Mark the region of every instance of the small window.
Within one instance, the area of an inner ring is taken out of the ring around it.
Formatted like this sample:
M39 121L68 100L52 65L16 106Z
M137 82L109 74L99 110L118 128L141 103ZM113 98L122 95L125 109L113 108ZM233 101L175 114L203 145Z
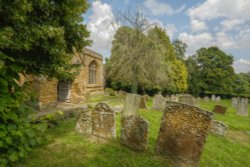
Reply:
M70 102L70 94L71 82L67 81L60 81L58 84L58 101L61 102Z
M97 67L95 62L92 62L89 66L89 84L96 84L96 67Z

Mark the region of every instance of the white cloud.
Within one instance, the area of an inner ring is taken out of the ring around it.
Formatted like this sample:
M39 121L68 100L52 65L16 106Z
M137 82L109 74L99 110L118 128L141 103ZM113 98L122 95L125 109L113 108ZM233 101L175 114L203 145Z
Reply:
M212 45L213 45L213 40L214 40L211 34L206 32L194 35L183 32L185 33L180 33L179 38L182 41L188 45L187 52L188 55L192 55L193 54L199 49L202 47L208 47Z
M240 25L244 23L244 21L240 19L230 19L232 20L228 19L226 20L225 20L220 23L223 29L223 30L228 31L234 29L235 27Z
M93 14L89 17L90 21L87 25L88 30L90 31L90 39L93 40L93 45L89 48L102 54L109 53L111 49L113 37L116 31L116 29L114 25L115 21L114 16L112 12L112 8L109 4L103 3L99 1L93 1L92 6Z
M170 4L160 2L156 0L145 0L144 5L145 3L146 8L148 8L154 16L155 15L172 15L180 12L183 11L186 6L184 5L183 5L178 9L175 10L174 8L169 5Z
M238 46L242 49L250 51L250 29L248 26L248 28L241 30L238 36L237 35L237 40Z
M239 47L236 45L238 44L236 44L234 39L226 34L225 32L220 32L216 33L216 41L215 41L218 47L219 46L221 48L226 49L230 49Z
M236 60L233 65L234 68L237 73L244 72L250 72L250 60L240 59L238 60Z
M204 30L208 29L207 28L206 23L204 21L194 20L196 19L192 20L191 21L191 30L194 32Z
M199 5L188 10L188 14L191 18L195 19L204 20L208 20L215 19L221 17L225 18L234 19L250 20L250 11L249 13L250 7L250 1L248 0L206 0L205 2Z

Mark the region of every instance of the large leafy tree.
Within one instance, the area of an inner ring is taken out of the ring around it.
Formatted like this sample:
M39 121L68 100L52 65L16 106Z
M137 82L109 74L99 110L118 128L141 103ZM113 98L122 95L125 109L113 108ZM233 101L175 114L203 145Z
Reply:
M206 93L204 92L211 93L225 94L229 94L233 93L233 84L235 74L232 66L233 62L233 58L232 56L227 54L221 50L217 47L212 47L208 48L202 48L198 50L196 54L193 58L188 60L188 65L190 74L189 77L189 84L192 88L190 90L195 92Z
M27 118L28 109L26 102L30 97L30 92L26 92L25 85L21 86L18 83L20 73L25 74L44 75L50 77L56 77L60 79L68 79L72 80L77 72L70 63L73 53L80 50L90 42L86 38L88 34L86 27L83 23L82 15L86 10L89 4L84 0L38 0L34 1L28 0L7 0L5 1L0 1L0 88L1 86L0 95L0 166L8 166L11 161L16 161L21 157L25 157L28 151L42 139L37 136L36 130L42 129L34 125L30 124Z
M174 40L173 44L176 55L177 58L181 60L182 60L184 59L187 46L187 44L178 39L177 39L175 40Z

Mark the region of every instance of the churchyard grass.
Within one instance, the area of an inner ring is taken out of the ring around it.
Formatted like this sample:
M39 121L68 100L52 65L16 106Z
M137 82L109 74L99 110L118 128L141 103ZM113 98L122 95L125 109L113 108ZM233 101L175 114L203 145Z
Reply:
M149 143L147 151L143 152L135 152L121 145L119 140L120 136L120 114L117 114L116 125L117 138L109 142L103 143L98 143L89 139L85 135L78 134L74 131L76 120L76 118L72 118L64 120L57 126L47 131L47 135L50 138L44 144L36 148L30 153L29 158L28 158L13 165L17 167L59 167L117 167L161 167L172 166L170 161L161 156L155 156L155 150L156 142L161 121L162 112L146 109L140 109L139 114L149 121ZM223 100L219 103L228 107L227 113L225 115L215 114L214 118L223 122L229 126L228 134L225 137L209 134L200 162L200 167L247 167L250 163L250 116L247 117L237 116L235 110L231 105L231 100ZM101 101L105 101L113 106L122 104L122 100L120 98L112 96L102 96L98 95L91 98L90 101L93 104ZM210 101L206 103L202 102L199 103L201 107L210 111L213 109L215 102ZM152 99L147 102L149 108L152 104Z

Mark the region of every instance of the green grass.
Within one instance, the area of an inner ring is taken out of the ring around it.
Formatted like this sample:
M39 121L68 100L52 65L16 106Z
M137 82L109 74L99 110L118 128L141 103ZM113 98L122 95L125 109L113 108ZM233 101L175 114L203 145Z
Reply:
M172 166L170 161L160 156L155 156L154 151L162 116L162 112L146 109L148 110L140 110L139 114L149 121L149 144L148 149L144 152L135 152L121 145L119 141L120 135L120 114L117 114L116 122L117 128L117 138L107 143L100 143L91 140L85 136L74 132L76 119L72 118L61 122L60 125L52 129L48 130L47 134L51 139L41 146L34 149L28 158L15 164L13 164L17 167L86 167L161 167ZM208 137L200 162L200 167L247 167L250 163L250 133L246 133L250 131L250 118L237 116L234 108L232 108L229 100L224 100L220 103L228 107L228 112L224 115L215 114L215 118L224 122L229 126L229 135L223 137L210 134ZM99 95L91 98L91 102L105 101L111 104L121 104L122 100L116 97L101 96ZM213 102L204 103L200 102L201 107L211 111L215 103ZM152 104L152 98L148 103L149 108Z

